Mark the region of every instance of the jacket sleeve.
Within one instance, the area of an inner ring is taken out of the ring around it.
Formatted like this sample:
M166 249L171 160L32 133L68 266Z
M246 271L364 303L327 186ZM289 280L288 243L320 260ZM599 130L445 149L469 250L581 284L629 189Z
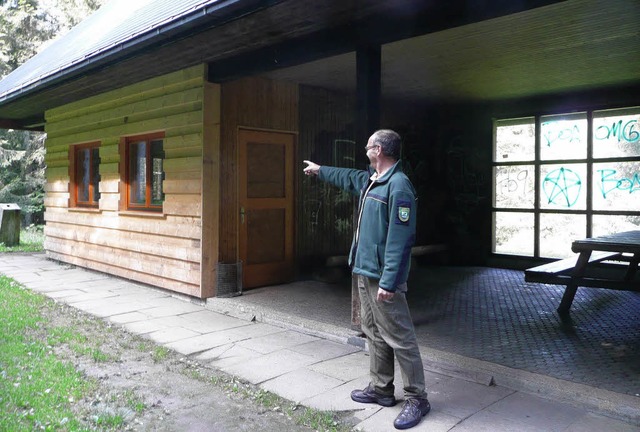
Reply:
M334 185L354 195L358 195L363 187L367 184L369 177L367 171L348 168L341 168L325 166L321 166L318 175L319 179Z
M411 249L415 242L417 207L415 195L411 189L401 189L391 188L389 199L389 217L383 270L379 284L380 287L388 291L395 292L397 286L405 282L408 276L411 262Z

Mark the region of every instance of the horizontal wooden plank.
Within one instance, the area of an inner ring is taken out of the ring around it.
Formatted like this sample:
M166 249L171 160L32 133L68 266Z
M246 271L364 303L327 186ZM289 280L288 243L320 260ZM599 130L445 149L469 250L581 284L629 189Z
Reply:
M99 206L100 210L106 211L110 211L114 212L119 210L119 206L120 196L117 194L105 193L101 195L99 202Z
M167 195L163 204L163 210L166 214L188 216L200 216L202 211L200 194L185 194L183 195Z
M187 157L185 158L165 159L163 163L163 167L166 172L170 172L195 171L202 171L202 157Z
M173 113L201 110L202 106L203 89L201 87L188 89L178 93L170 93L147 99L140 100L133 103L123 104L119 101L108 109L96 112L83 112L59 122L49 122L47 126L48 137L53 138L61 136L76 134L80 129L85 128L101 129L116 124L120 124L124 121L138 121L135 116L157 116L154 112L161 109L169 115Z
M200 239L201 222L199 218L167 215L163 218L159 220L133 216L129 215L123 216L113 212L104 212L99 215L78 213L69 213L67 209L55 208L47 208L44 216L46 222L56 222L66 224L108 228L143 233L192 239Z
M60 121L66 118L74 117L80 112L85 112L90 105L94 110L102 110L104 105L108 106L112 103L129 104L141 99L147 99L168 92L173 93L183 91L190 88L202 86L205 80L205 70L204 65L197 65L192 67L150 79L85 99L48 110L46 116L46 121Z
M579 256L575 256L564 259L551 262L525 270L525 275L537 273L544 274L557 274L574 268ZM620 256L620 253L612 252L601 252L597 251L592 253L589 259L589 263L598 262L609 259L614 259Z
M107 178L105 179L101 179L99 186L99 189L101 193L119 193L119 182L120 184L119 178Z
M50 236L46 236L46 249L51 251L88 259L116 267L127 268L133 271L172 279L195 285L199 284L200 274L200 264L164 258L126 250L100 246L92 244L65 240Z
M46 235L60 239L93 244L93 245L125 250L172 259L197 263L201 261L200 244L199 240L153 235L141 233L121 231L99 227L90 227L78 225L63 224L52 222L46 225Z
M60 196L60 194L46 194L44 200L44 204L45 208L55 207L64 208L68 207L69 199L68 201L68 196Z
M196 147L189 147L169 149L164 149L165 157L166 159L177 158L193 157L197 157L202 158L202 146Z
M48 167L45 173L47 182L51 182L63 180L64 181L69 181L69 176L68 167L60 167L54 168Z
M202 188L202 183L199 177L198 179L182 180L165 180L163 183L163 190L165 194L196 194L200 196Z
M165 137L163 145L164 150L183 148L190 147L202 147L203 137L202 133L195 133L193 134Z
M45 192L68 192L69 190L69 181L67 180L59 180L52 182L48 182L46 183L44 188Z
M188 295L196 297L201 297L201 291L198 285L186 283L166 277L156 276L157 275L136 272L126 268L111 266L104 263L61 253L53 251L47 251L48 257L52 259L78 266L102 272L147 284Z
M202 111L198 111L182 112L166 116L164 110L156 110L153 116L136 117L136 120L130 119L126 122L122 122L102 128L92 128L84 129L80 132L74 134L64 135L58 137L48 138L50 145L54 146L67 143L72 143L93 140L98 140L102 137L135 135L155 131L162 131L174 128L183 128L187 125L191 125L198 126L200 130L202 126Z

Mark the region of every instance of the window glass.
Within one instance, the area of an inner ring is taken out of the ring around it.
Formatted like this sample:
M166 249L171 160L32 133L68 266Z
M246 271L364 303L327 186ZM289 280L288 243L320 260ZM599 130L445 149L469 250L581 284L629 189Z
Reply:
M586 209L586 164L550 164L541 166L541 174L540 179L541 183L540 204L540 208L547 209L561 209L582 210Z
M77 173L76 181L77 189L77 201L80 203L89 201L90 178L91 168L91 151L87 148L82 148L77 151L77 161L76 159Z
M161 211L164 200L163 184L164 178L164 155L162 133L156 133L145 136L138 136L125 139L124 144L126 155L124 159L127 165L125 170L127 187L127 208L135 210L144 210Z
M73 183L75 187L74 195L70 198L70 205L74 206L93 207L97 207L100 198L99 185L100 180L99 169L100 162L99 153L99 143L94 143L90 144L85 144L71 147L73 157L75 158L73 162L75 167Z
M607 215L594 215L592 219L592 232L593 236L599 236L628 231L640 230L640 216Z
M541 123L540 156L541 160L552 160L575 159L587 158L587 120L585 112L578 114L553 116L545 116L541 117Z
M566 214L540 214L540 256L550 258L566 258L576 255L571 249L571 245L574 240L581 239L586 237L586 215Z
M531 117L519 119L497 120L494 123L494 162L500 162L533 161L535 156L535 119Z
M495 212L494 217L494 244L493 253L528 256L533 256L534 248L534 217L532 213L504 212Z
M629 109L594 112L593 119L593 158L627 157L640 156L640 107Z
M97 203L100 197L99 184L100 179L99 170L100 159L99 158L99 149L96 147L91 149L91 186L93 198L93 202Z
M593 206L594 210L636 210L640 209L640 161L628 162L593 163L593 177L594 181L593 196Z
M500 208L528 208L533 209L534 205L535 195L534 185L535 179L535 170L534 165L514 165L510 166L499 166L494 168L494 179L495 183L494 188L495 192L494 199L494 206Z
M130 143L129 148L129 202L132 204L139 204L144 205L146 201L146 141L139 141L137 142Z
M151 143L152 175L151 198L152 205L162 205L164 198L163 188L162 183L164 178L163 163L164 156L163 149L163 140L153 140Z

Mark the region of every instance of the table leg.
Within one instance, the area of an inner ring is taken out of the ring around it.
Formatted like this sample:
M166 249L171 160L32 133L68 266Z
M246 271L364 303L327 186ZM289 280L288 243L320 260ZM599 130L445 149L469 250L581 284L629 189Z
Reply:
M624 280L627 281L631 281L634 277L636 273L638 266L640 262L640 253L635 253L632 259L630 260L628 269L627 270Z
M586 251L582 251L579 256L572 272L571 279L566 288L562 299L557 311L561 314L565 314L569 312L571 306L578 288L578 280L584 275L591 253L590 249Z

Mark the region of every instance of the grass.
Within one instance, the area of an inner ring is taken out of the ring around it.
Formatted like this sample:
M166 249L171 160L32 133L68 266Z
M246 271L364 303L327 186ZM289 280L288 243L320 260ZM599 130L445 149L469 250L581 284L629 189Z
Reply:
M4 246L6 245L0 241L0 252L39 252L43 251L44 237L44 227L41 225L31 225L21 230L20 235L20 243L15 246Z
M43 297L26 291L12 279L0 275L0 414L0 430L13 431L50 430L85 430L80 421L75 418L72 408L73 403L91 390L92 383L84 378L71 364L60 361L53 352L52 346L40 340L36 335L38 329L42 324L42 317L38 311L46 301Z

